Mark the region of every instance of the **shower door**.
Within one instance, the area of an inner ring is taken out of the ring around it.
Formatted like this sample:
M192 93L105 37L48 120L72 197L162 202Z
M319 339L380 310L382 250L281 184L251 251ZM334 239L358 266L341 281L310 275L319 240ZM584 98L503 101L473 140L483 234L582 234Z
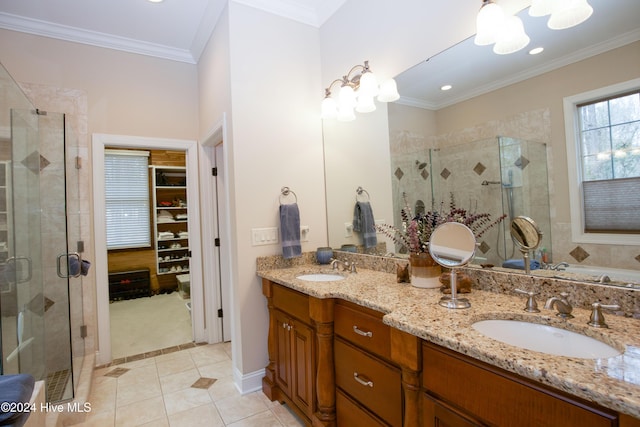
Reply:
M6 259L1 267L0 284L0 302L2 329L2 374L29 373L37 380L43 379L46 373L44 353L44 320L45 302L43 288L41 241L40 177L41 158L38 149L39 145L38 116L33 110L13 110L11 112L11 127L10 144L4 144L3 150L10 151L9 160L4 162L5 172L3 177L5 181L3 203L5 219L0 236L0 247L6 247Z

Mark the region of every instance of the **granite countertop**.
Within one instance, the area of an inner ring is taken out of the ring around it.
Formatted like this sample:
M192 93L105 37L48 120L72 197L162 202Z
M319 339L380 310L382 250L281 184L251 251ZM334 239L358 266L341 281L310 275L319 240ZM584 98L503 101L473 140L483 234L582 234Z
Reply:
M258 270L259 276L317 298L340 298L384 313L383 323L439 345L464 354L630 416L640 419L640 320L631 318L604 314L610 329L597 329L587 325L590 315L590 310L573 308L574 319L565 320L555 316L555 311L542 308L544 301L538 301L541 313L528 313L524 311L526 296L491 292L473 289L471 293L462 295L472 303L469 309L452 310L437 305L442 293L437 289L420 289L405 283L397 283L395 274L363 269L359 269L357 274L341 273L346 279L332 282L313 282L297 279L300 274L335 273L329 267L309 264L285 268ZM505 344L487 337L471 327L474 322L486 319L511 319L551 325L596 338L622 351L621 355L606 359L583 359L549 355Z

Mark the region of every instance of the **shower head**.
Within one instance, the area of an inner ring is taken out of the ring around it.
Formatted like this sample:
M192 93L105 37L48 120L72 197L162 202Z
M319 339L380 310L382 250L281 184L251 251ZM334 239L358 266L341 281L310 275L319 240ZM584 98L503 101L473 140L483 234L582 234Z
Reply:
M415 162L419 170L420 170L424 169L427 165L426 161L421 163L420 161L416 160Z

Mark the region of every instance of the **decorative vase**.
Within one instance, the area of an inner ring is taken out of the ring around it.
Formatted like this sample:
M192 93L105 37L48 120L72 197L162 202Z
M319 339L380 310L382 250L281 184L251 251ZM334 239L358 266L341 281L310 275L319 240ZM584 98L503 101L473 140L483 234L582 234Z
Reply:
M319 247L316 251L316 259L319 264L324 265L329 264L333 255L333 251L331 247Z
M420 288L440 288L441 284L439 280L441 273L441 269L440 265L436 263L428 252L423 252L419 253L412 253L409 258L410 268L411 285Z

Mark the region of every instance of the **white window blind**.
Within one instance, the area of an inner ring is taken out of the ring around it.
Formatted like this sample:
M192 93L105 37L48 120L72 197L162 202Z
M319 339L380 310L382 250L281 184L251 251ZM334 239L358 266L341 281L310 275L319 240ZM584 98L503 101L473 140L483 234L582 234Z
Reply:
M117 249L151 247L148 163L149 153L144 151L122 150L105 150L105 196L107 249Z
M582 164L582 179L584 211L584 231L590 233L640 233L640 194L638 190L640 186L640 91L635 90L628 93L600 98L577 106L580 120L580 148Z

